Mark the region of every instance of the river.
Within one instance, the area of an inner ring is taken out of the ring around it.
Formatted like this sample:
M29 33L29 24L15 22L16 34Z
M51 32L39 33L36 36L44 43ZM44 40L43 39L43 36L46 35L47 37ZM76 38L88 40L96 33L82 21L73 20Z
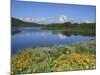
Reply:
M61 45L66 44L70 44L83 41L96 39L95 35L91 34L86 32L87 33L73 32L69 31L57 30L42 30L41 28L37 27L21 27L17 29L21 31L21 32L14 34L11 36L11 49L13 53L16 52L17 52L17 50L29 47L33 47L44 46Z

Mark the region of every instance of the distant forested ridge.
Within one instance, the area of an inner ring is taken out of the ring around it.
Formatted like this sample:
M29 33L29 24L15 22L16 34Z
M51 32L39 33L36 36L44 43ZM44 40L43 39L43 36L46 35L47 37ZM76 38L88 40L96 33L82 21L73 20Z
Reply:
M36 26L40 26L40 24L28 22L25 22L21 20L17 19L13 17L11 19L11 23L12 27L31 27Z
M53 30L60 30L58 29L63 30L94 30L95 32L96 28L96 23L83 23L77 24L79 23L75 23L65 22L67 23L59 24L50 24L42 28L45 29L46 29L50 30L48 29Z

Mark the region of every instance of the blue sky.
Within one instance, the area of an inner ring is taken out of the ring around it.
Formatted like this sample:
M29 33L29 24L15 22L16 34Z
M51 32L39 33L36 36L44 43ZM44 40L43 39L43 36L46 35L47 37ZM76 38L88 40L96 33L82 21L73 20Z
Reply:
M51 20L53 18L57 18L59 16L63 15L67 17L69 21L70 20L73 20L77 22L80 21L91 21L95 22L96 18L96 7L94 6L79 5L65 4L56 4L46 3L30 2L21 2L13 0L12 1L12 16L17 18L30 17L33 19L45 18L46 19Z

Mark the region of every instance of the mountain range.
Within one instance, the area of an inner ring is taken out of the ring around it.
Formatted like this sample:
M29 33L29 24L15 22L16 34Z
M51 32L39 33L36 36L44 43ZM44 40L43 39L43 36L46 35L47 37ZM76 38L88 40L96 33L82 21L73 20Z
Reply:
M40 24L44 24L57 23L63 23L68 22L68 20L67 16L63 15L58 16L53 18L48 19L43 17L34 19L30 17L23 17L19 19L23 21L26 22L32 22Z

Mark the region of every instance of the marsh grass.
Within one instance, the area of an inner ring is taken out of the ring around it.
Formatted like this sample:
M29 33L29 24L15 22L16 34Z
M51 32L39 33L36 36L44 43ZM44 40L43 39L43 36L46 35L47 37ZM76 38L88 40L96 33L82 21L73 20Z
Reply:
M48 72L55 72L68 71L81 70L85 70L96 69L96 45L95 40L90 40L92 41L87 41L83 42L70 45L66 45L47 47L42 47L32 48L28 48L24 49L17 53L12 55L11 60L12 58L11 63L11 74L24 74L31 73L29 74L33 73Z

